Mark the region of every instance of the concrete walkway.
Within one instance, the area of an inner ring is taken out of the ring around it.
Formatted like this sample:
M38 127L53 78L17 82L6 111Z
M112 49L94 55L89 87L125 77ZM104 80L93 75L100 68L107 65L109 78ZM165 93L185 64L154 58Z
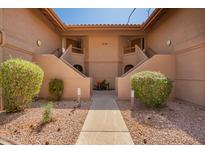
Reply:
M131 138L130 134L117 105L115 101L115 92L113 91L94 91L93 98L93 102L89 111L82 129L76 144L98 144L96 145L103 144L134 144Z

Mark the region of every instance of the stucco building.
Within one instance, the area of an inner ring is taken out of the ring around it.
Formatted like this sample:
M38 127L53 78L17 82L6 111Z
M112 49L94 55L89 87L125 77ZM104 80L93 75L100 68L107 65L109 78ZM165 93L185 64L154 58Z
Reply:
M119 25L115 24L111 25L65 25L54 12L52 9L0 9L0 62L13 57L20 57L38 64L46 73L39 97L48 97L48 83L51 78L60 78L64 80L64 98L72 98L76 97L77 88L81 88L83 98L90 98L92 95L92 90L95 89L97 81L106 80L109 85L109 89L114 89L119 99L130 99L130 76L135 73L144 70L148 70L159 71L167 75L174 83L174 88L170 97L201 105L205 105L205 9L156 9L144 23L140 25Z

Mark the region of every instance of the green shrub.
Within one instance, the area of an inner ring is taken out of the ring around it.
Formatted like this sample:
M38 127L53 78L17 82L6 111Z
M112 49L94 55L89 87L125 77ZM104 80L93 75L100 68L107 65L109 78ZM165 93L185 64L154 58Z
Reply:
M43 116L42 123L44 124L50 122L52 119L52 113L53 103L52 102L48 102L47 104L42 106L43 114L42 118Z
M132 88L135 92L135 97L137 98L143 103L147 106L153 108L158 107L165 103L165 102L168 98L172 88L172 82L164 75L158 72L145 71L134 74L135 75L131 76L131 84Z
M7 113L8 112L14 112L22 110L32 101L32 98L38 94L42 83L44 74L41 68L38 66L28 61L20 59L13 59L5 61L1 65L0 70L0 74L1 84L3 91L4 107Z
M60 79L52 79L49 83L49 90L50 94L54 97L54 99L58 101L59 100L61 99L64 89L64 84L62 80Z

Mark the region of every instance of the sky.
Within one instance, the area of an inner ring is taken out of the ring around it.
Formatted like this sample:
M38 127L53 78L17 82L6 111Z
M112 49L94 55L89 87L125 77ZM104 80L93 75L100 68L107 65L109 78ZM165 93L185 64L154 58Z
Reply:
M61 8L57 8L59 9L54 9L54 10L60 18L65 24L75 24L73 25L80 24L126 24L128 20L128 18L130 14L133 10L133 8L96 8L98 9L92 8L67 8L65 9ZM139 8L135 10L135 11L131 16L129 24L140 24L144 22L147 19L148 15L148 8ZM154 9L152 9L154 8L150 9L150 14L152 13Z

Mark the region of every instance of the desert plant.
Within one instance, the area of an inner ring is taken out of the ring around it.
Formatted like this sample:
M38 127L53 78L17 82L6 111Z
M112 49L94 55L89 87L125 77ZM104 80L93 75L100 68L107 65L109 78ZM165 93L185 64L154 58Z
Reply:
M3 93L4 107L7 113L8 112L14 112L22 110L32 101L32 98L38 94L43 80L44 73L42 69L38 66L37 65L25 60L19 59L12 59L6 61L1 64L0 71L1 87L2 85Z
M42 118L42 124L44 124L50 122L52 119L52 113L53 103L52 102L48 102L48 103L42 106L43 113Z
M166 76L161 73L157 72L145 71L134 74L135 75L131 76L131 86L135 93L135 97L139 99L139 101L143 102L146 106L153 108L158 107L165 103L168 98L172 88L172 83Z
M60 79L51 79L49 83L49 90L50 94L54 97L55 100L59 101L61 99L64 89L64 84L62 80Z

